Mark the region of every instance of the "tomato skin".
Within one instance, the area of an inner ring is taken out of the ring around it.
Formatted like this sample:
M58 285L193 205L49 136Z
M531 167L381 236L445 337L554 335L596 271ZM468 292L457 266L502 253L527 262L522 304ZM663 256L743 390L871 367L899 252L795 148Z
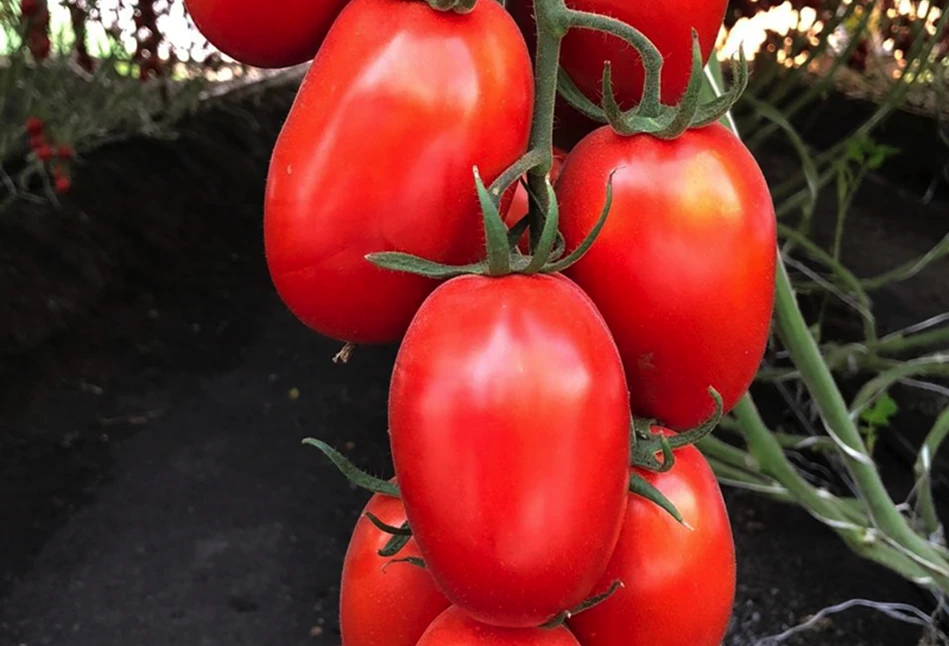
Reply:
M661 100L666 105L676 105L686 89L692 68L692 27L697 30L704 63L708 60L714 48L727 8L728 0L665 0L661 2L639 2L627 0L566 0L567 6L572 9L611 16L633 26L650 39L662 55ZM614 93L621 107L630 108L639 102L643 92L644 72L639 55L630 45L614 36L591 30L572 29L562 41L561 64L584 94L598 105L601 99L604 62L611 61ZM535 37L536 29L532 0L511 0L508 7L531 43Z
M428 567L450 601L483 623L516 628L536 626L583 601L603 571L618 535L628 481L628 396L622 367L611 337L595 307L576 285L562 276L514 276L499 278L464 276L444 284L425 302L408 331L396 360L389 400L390 435L395 468L409 520Z
M472 171L475 165L488 184L525 152L530 131L534 84L526 45L511 18L493 0L479 0L471 14L437 12L424 3L399 0L353 0L336 21L306 77L274 151L268 181L265 210L265 247L272 278L285 303L305 323L324 335L354 343L384 343L399 339L424 299L439 283L419 276L381 270L364 259L370 252L401 251L456 265L483 258L483 228Z
M727 511L714 475L705 459L695 447L689 446L675 451L676 462L672 470L660 474L633 469L657 488L674 504L692 529L679 524L655 504L639 496L630 494L623 531L615 552L597 588L598 593L604 591L617 579L625 584L602 604L571 618L569 625L583 646L720 646L726 633L734 601L736 581L735 549Z
M767 184L753 157L738 138L718 124L690 132L669 143L644 135L624 138L603 127L584 139L570 155L557 184L562 230L569 250L578 246L601 214L608 178L613 169L613 202L608 221L588 254L567 272L590 296L611 328L625 363L634 415L658 419L679 431L699 424L715 410L707 387L716 387L729 411L745 393L757 372L768 338L774 299L776 260L776 220Z
M430 574L425 570L408 563L390 563L391 559L379 556L378 551L384 548L391 537L374 526L365 514L371 513L387 525L398 527L405 523L406 517L401 500L378 494L370 500L356 526L345 557L340 591L340 623L343 643L347 646L415 646L426 629L439 614L449 607L448 601L437 588ZM420 557L414 539L410 540L394 558Z
M227 55L242 63L263 68L281 68L308 61L314 57L333 21L349 0L282 0L277 9L274 4L254 0L186 0L185 5L200 32L217 48Z
M536 628L516 629L496 627L480 623L466 615L456 607L452 607L443 613L424 634L417 646L580 646L574 636L564 626L551 630Z

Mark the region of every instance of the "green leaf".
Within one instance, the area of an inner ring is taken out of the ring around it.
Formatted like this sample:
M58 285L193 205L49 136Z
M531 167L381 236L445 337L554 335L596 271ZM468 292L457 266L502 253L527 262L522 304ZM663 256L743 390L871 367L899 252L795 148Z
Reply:
M872 407L866 409L861 413L860 418L864 423L879 427L888 427L892 419L900 410L896 401L889 394L885 394L876 400Z
M344 456L324 442L313 438L304 439L302 444L317 448L328 457L344 476L354 484L371 492L385 495L396 498L400 498L400 492L396 484L372 476L359 469Z

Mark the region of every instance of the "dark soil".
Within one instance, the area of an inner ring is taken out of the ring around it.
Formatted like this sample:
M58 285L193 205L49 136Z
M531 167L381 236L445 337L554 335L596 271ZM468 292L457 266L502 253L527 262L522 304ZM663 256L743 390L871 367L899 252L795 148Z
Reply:
M338 346L309 332L282 307L271 286L263 263L260 210L268 150L292 94L273 89L265 102L250 97L195 118L191 134L174 143L130 142L99 153L77 177L77 191L60 212L23 208L0 223L0 304L19 302L0 322L0 477L0 644L69 646L339 645L336 612L339 573L348 535L367 496L351 488L317 452L299 445L303 436L324 438L374 474L389 475L385 406L393 349L358 348L348 366L331 363ZM856 598L932 607L930 598L891 572L853 556L831 532L801 511L748 494L728 492L739 557L739 595L728 646L748 645L795 625L823 607ZM853 220L863 239L851 252L869 275L902 253L925 250L938 227L924 227L898 209L889 190L869 185ZM913 646L921 631L865 609L835 616L787 644L867 646ZM881 325L888 329L948 308L944 263L906 287L880 296ZM947 215L942 207L911 207L915 217ZM21 231L17 244L7 238L10 230Z

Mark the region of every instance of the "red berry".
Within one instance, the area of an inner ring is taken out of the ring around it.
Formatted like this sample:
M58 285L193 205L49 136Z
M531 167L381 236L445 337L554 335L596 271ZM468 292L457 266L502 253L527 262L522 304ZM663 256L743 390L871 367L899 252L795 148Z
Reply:
M56 155L60 160L67 161L73 158L75 154L74 150L71 146L67 145L60 145L56 152Z
M69 191L71 187L71 180L69 176L65 175L57 175L54 180L54 188L55 192L60 194L65 193Z
M29 116L25 122L25 128L30 138L41 137L45 126L44 122L36 116Z
M47 58L50 52L51 44L47 35L41 32L37 34L37 32L32 32L29 38L29 48L34 58L41 60Z
M52 150L46 143L42 143L35 148L34 151L38 159L44 162L50 161L53 155Z

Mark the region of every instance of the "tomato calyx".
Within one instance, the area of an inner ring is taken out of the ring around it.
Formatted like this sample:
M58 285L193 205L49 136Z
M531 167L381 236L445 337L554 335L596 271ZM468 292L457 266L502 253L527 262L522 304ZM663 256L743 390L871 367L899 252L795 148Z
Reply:
M671 470L674 465L674 450L696 444L715 430L724 415L724 406L722 398L716 389L709 387L708 392L715 404L714 412L697 427L670 436L652 431L652 427L660 424L655 420L633 418L631 424L631 465L647 471L662 473ZM656 456L661 453L663 457L661 462Z
M670 436L652 431L653 427L659 424L657 420L633 417L630 424L631 467L657 473L665 473L672 469L675 463L674 450L696 444L715 430L722 418L724 411L723 401L720 394L711 386L708 391L715 403L715 410L709 418L697 427ZM683 526L691 529L672 502L646 479L634 472L630 474L629 487L630 493L644 498L659 506ZM657 458L661 453L662 459Z
M328 458L347 479L355 485L370 492L389 496L395 498L402 498L397 484L370 475L357 467L343 455L324 442L314 438L307 438L302 441L304 445L317 448Z
M445 12L451 11L456 13L463 14L470 13L474 8L477 0L425 0L426 3L436 11Z
M557 273L563 271L581 259L588 251L604 226L612 205L612 180L615 170L610 175L607 183L605 203L599 218L591 231L575 250L565 256L566 250L565 242L559 232L559 209L552 185L548 175L546 183L548 209L541 234L532 255L523 255L518 247L518 242L528 226L528 218L524 218L508 231L499 211L500 196L507 186L495 187L487 189L475 166L474 177L484 222L486 259L477 263L465 265L446 265L401 252L383 252L368 254L365 259L384 269L411 273L429 278L442 280L465 275L477 275L499 277L514 274L528 275ZM524 159L533 159L534 153L529 153ZM525 165L520 162L511 168L520 168Z
M604 67L602 83L602 105L597 105L585 96L564 70L559 70L558 89L561 96L576 109L592 119L609 124L618 134L629 136L640 134L648 134L658 138L668 140L677 138L689 129L705 127L723 118L742 95L748 84L749 73L744 51L740 49L738 59L731 62L733 83L727 92L704 103L701 96L705 81L705 74L698 34L693 28L692 34L693 50L693 64L688 86L678 105L672 106L663 105L659 98L660 85L657 80L661 72L661 60L658 67L652 58L642 57L646 75L643 98L637 106L624 112L617 102L613 88L611 63L607 61Z
M546 630L553 630L565 625L568 620L577 615L593 608L599 605L607 600L620 589L625 587L622 581L616 579L604 593L591 597L572 609L563 611L538 628Z

